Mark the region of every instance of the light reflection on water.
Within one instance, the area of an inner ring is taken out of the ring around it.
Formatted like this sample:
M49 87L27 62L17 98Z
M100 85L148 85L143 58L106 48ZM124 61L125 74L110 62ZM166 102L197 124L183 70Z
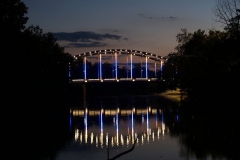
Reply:
M129 149L133 146L135 138L137 139L134 150L116 159L119 160L139 160L143 159L156 160L162 159L167 160L197 160L194 155L187 157L183 155L184 149L180 143L179 138L170 136L169 128L165 123L165 109L162 103L158 101L150 100L146 97L139 97L139 99L134 99L134 104L132 99L128 102L121 100L116 100L108 99L107 101L93 102L91 104L71 108L70 113L71 130L74 134L74 138L70 144L58 154L56 160L90 160L94 159L103 160L108 160L108 150L109 152L109 159ZM177 114L175 117L177 117L175 122L180 119Z
M158 140L163 137L166 131L163 117L163 111L159 109L152 109L149 107L145 109L125 109L121 110L118 108L114 110L110 109L91 110L87 109L72 109L70 112L74 118L84 122L84 128L75 128L75 141L80 144L84 143L89 144L96 147L107 148L109 142L111 147L118 146L128 146L133 144L135 139L138 137L137 141L137 145L141 145L150 141ZM96 118L97 117L99 125L94 125ZM109 121L108 124L104 124L104 120ZM156 139L154 138L156 134ZM161 119L158 118L161 117Z

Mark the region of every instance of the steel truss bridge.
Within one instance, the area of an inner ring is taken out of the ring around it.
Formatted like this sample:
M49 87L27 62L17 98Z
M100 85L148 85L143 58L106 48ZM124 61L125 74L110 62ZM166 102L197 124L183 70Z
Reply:
M136 50L122 49L105 49L103 50L99 50L82 53L74 56L75 60L77 60L81 59L83 64L83 78L79 79L73 79L70 81L74 83L89 82L110 82L129 81L155 81L159 78L156 78L157 72L158 71L162 71L164 62L168 59L165 57L150 53ZM88 78L87 67L87 57L93 57L95 56L97 57L98 69L98 77L96 78ZM104 78L103 73L103 65L102 67L103 57L103 56L107 55L112 57L112 64L113 68L112 71L113 73L111 78ZM127 76L123 78L118 76L118 71L119 57L123 55L127 56L126 57L126 62L124 62L126 65L127 72ZM141 57L141 77L134 77L133 73L134 69L133 56ZM149 77L149 61L150 60L154 63L154 67L155 77ZM157 68L157 63L160 63L160 67ZM144 78L142 73L142 71L143 73L145 69ZM69 74L71 74L70 72L69 70Z

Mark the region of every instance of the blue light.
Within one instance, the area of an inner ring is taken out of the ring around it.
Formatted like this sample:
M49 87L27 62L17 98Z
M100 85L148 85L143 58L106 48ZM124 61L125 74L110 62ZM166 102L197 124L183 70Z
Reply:
M86 107L85 111L84 122L85 127L85 131L87 131L88 126L88 122L87 117L88 119L87 115L88 113L86 112L88 112Z
M70 63L69 64L68 75L70 79L71 75Z
M146 78L148 78L148 66L147 59L147 55L146 57Z
M132 53L131 56L131 67L130 65L131 69L131 80L133 78L132 74L133 76L132 67Z
M86 64L86 57L84 57L84 79L88 79L86 77L86 71L87 73L86 67L87 69Z
M103 111L101 109L101 134L103 131Z
M117 108L116 117L116 132L118 133L119 126L118 125L118 110Z
M100 79L102 79L102 57L100 53L99 57L100 55L100 61L99 65L100 71Z
M69 120L70 130L71 132L72 126L72 114L70 113Z
M115 53L115 77L117 80L117 53Z

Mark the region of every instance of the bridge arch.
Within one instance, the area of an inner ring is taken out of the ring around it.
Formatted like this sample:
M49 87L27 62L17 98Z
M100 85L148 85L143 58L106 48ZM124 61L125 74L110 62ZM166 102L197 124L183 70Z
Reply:
M156 61L165 61L167 58L163 56L161 56L147 52L137 50L123 49L106 49L102 50L98 50L87 52L82 53L78 55L75 55L74 58L76 59L90 56L94 56L97 55L95 56L102 54L123 54L136 56L143 57L147 57L149 59Z
M86 67L87 61L87 57L96 56L98 57L98 80L102 80L103 79L102 70L102 56L105 55L110 55L112 56L114 60L113 65L115 68L113 69L114 75L112 78L116 80L118 80L119 79L118 74L118 56L123 55L130 56L130 63L128 60L127 64L129 64L130 68L130 73L129 78L127 75L127 79L133 80L134 76L133 75L133 56L137 56L145 59L145 68L143 66L143 69L145 69L145 76L144 79L149 79L148 72L148 59L155 61L155 75L157 75L156 63L159 62L161 63L161 72L162 70L162 65L165 60L168 58L154 54L147 52L137 50L123 49L104 49L102 50L98 50L87 52L82 53L78 55L76 55L73 57L77 60L79 59L83 60L83 68L84 78L85 80L88 79L87 72L87 65ZM141 66L141 78L143 78L142 75L142 63Z

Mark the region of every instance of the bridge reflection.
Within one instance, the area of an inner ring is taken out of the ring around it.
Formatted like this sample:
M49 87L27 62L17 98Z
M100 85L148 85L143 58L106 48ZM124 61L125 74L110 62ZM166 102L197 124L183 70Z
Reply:
M91 145L97 148L107 148L109 143L111 147L124 146L128 146L133 144L135 139L137 138L137 142L136 145L140 145L154 141L158 141L164 138L164 134L168 133L168 130L164 122L164 115L163 110L155 108L147 107L148 108L136 109L135 108L129 109L118 109L120 108L112 109L87 109L89 108L81 109L71 109L70 112L71 118L71 122L77 121L78 125L74 127L75 138L75 142L85 145Z

